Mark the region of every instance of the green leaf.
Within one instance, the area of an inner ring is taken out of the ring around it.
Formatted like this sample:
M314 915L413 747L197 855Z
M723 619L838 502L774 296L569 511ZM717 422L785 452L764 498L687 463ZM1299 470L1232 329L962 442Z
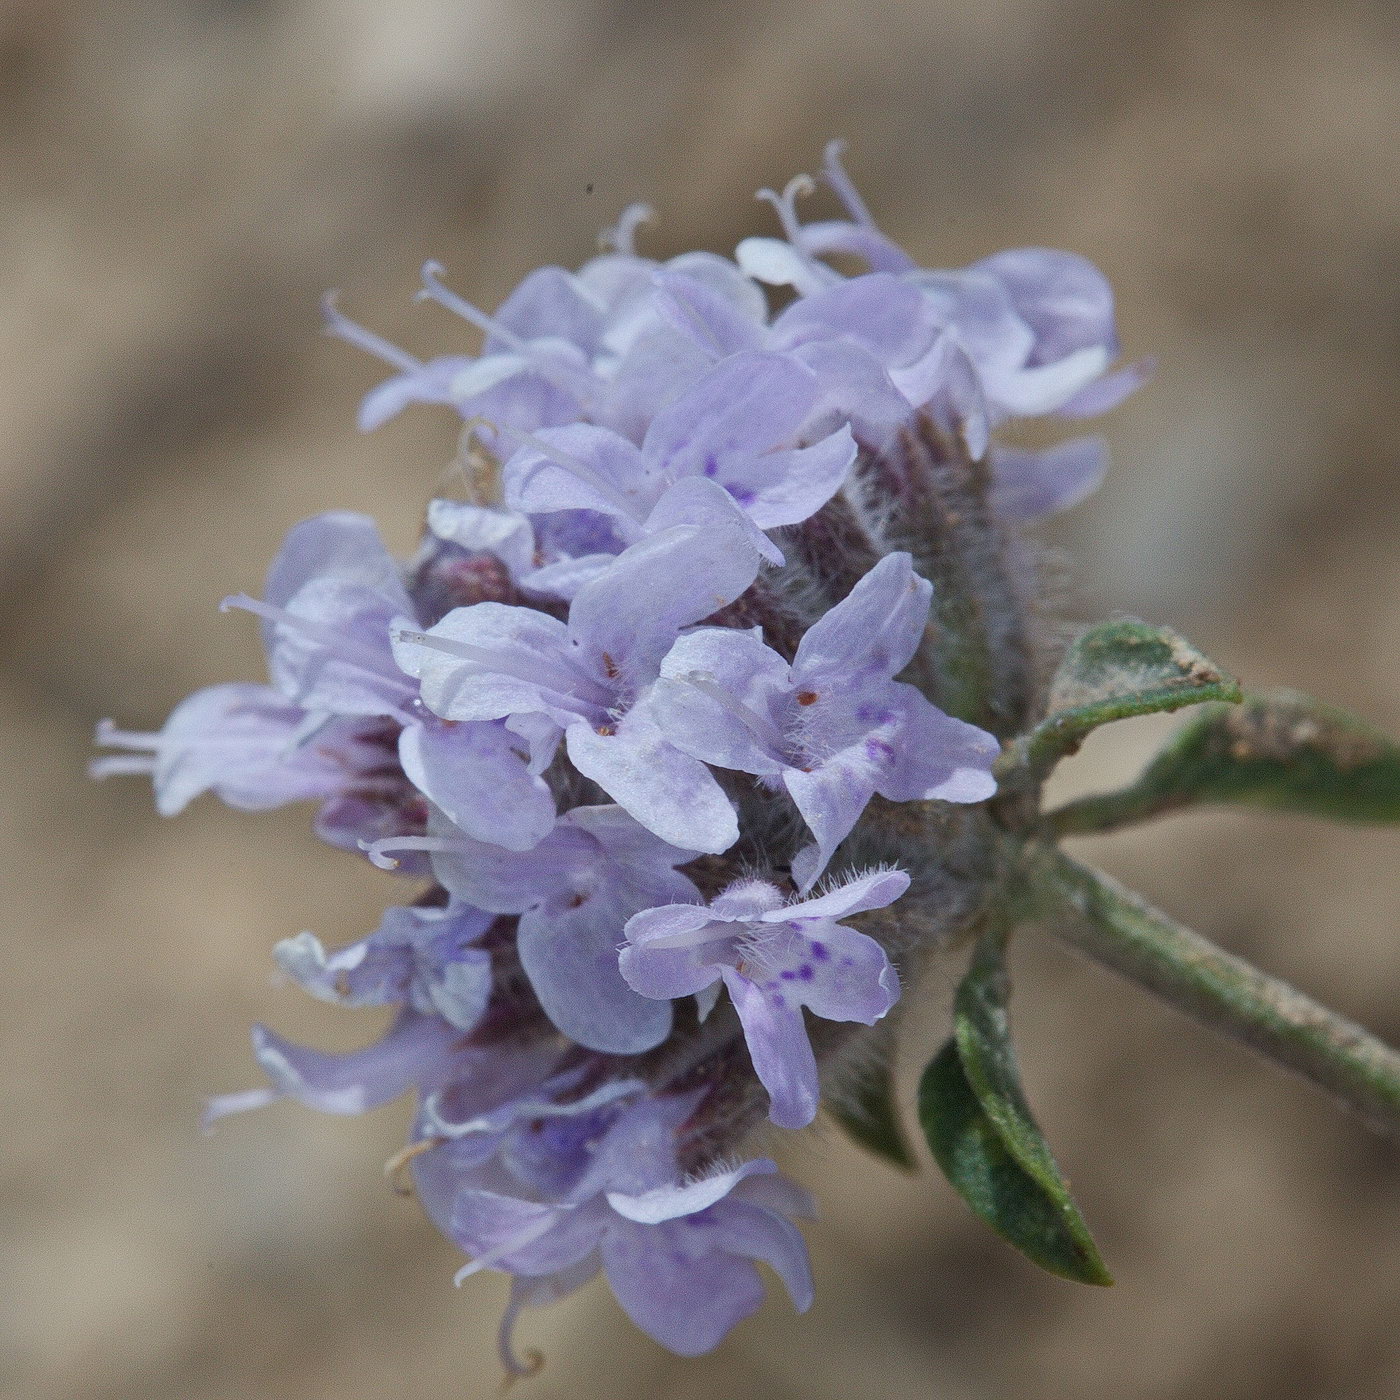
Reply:
M931 1146L946 1174L979 1216L1041 1266L1063 1276L1098 1285L1112 1282L1026 1101L1009 1032L1008 1013L1009 984L1004 961L1005 931L992 927L978 942L972 963L957 992L954 1007L954 1036L926 1073L920 1092L920 1117Z
M1280 691L1249 695L1238 708L1213 707L1183 727L1131 786L1118 792L1081 798L1048 817L1050 827L1062 834L1105 830L1192 805L1222 803L1259 806L1349 821L1376 823L1400 823L1400 746L1361 719L1296 692Z
M1239 701L1241 694L1238 683L1172 630L1127 618L1103 622L1085 631L1068 649L1052 683L1047 719L1011 748L1008 759L1025 763L1036 776L1043 776L1062 758L1076 751L1090 731L1110 721L1212 701Z
M883 1060L863 1073L849 1094L839 1101L828 1106L828 1112L856 1143L895 1166L907 1171L917 1170L917 1164L899 1119L891 1065Z
M955 1041L950 1039L924 1072L919 1091L919 1115L931 1149L942 1170L977 1216L1040 1267L1069 1279L1097 1285L1111 1284L1111 1279L1072 1204L1058 1202L1012 1155L967 1079Z

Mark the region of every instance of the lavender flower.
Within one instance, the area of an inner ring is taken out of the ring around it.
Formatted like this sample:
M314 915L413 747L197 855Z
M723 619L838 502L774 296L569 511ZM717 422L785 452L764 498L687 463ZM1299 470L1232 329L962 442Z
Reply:
M366 517L338 511L295 526L269 572L263 596L226 601L260 618L271 684L220 685L183 701L157 735L101 727L96 773L149 773L164 815L209 789L237 808L320 801L319 833L427 886L358 943L330 952L308 931L277 944L277 964L308 994L342 1005L399 1008L381 1040L349 1055L324 1055L257 1028L253 1048L267 1086L212 1100L210 1120L287 1097L327 1113L360 1113L412 1090L419 1099L406 1163L431 1219L471 1257L461 1276L490 1267L513 1277L501 1348L508 1370L528 1370L510 1340L519 1310L558 1299L600 1270L639 1327L686 1356L711 1349L763 1297L755 1260L772 1266L800 1309L812 1299L805 1248L793 1222L811 1203L765 1159L741 1161L742 1143L765 1113L782 1128L811 1123L823 1091L901 994L893 962L979 908L985 876L968 851L1000 747L958 685L965 656L994 645L962 619L1012 635L1002 601L943 594L1002 566L1017 524L1081 499L1103 474L1102 445L1085 438L1033 455L990 443L991 431L1013 416L1098 413L1136 385L1141 370L1108 370L1117 350L1107 284L1082 258L1021 249L952 273L922 270L876 228L832 150L824 170L848 217L802 226L795 208L803 180L772 196L786 237L744 241L735 261L701 252L658 263L635 252L639 205L622 215L607 252L576 271L538 269L490 316L451 291L429 263L420 294L481 332L480 350L422 362L327 307L327 330L395 367L359 411L369 429L416 401L448 406L469 422L472 498L432 502L418 555L396 561ZM934 868L947 846L949 870L912 883L895 863ZM869 271L845 277L826 260L833 254L861 258ZM774 315L765 283L797 294Z
M836 922L841 918L892 904L909 886L909 877L901 872L878 872L859 877L821 897L789 903L777 887L759 880L733 883L707 907L679 904L646 910L629 920L620 965L629 985L645 996L667 999L700 993L720 979L734 1001L757 1076L771 1097L770 1119L783 1128L802 1128L814 1119L819 1103L818 1069L802 1016L804 1006L823 1019L873 1024L889 1011L899 996L899 980L883 948L874 939Z

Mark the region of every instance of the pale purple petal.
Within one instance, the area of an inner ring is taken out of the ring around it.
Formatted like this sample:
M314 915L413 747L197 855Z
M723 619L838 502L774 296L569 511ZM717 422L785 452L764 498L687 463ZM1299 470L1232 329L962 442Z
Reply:
M1006 519L1018 522L1032 521L1073 507L1099 488L1110 464L1107 442L1101 437L1080 437L1037 452L994 445L991 450L992 480L991 501L996 512Z
M932 597L932 585L914 573L910 554L900 552L887 555L860 579L847 597L810 627L798 647L793 665L794 677L804 684L810 679L818 689L825 674L842 679L869 676L893 677L908 664L921 642Z
M817 397L817 380L811 371L788 356L767 352L742 352L723 361L685 396L656 416L643 441L643 451L671 476L700 475L725 482L730 464L790 443L808 415Z
M359 585L370 592L381 594L390 610L409 615L412 610L402 582L399 566L384 544L376 523L370 516L348 511L331 511L310 518L291 528L267 573L264 586L264 601L278 607L286 607L307 584L326 578Z
M588 660L600 673L610 667L634 683L652 680L680 629L700 621L728 605L748 588L758 574L759 556L737 531L680 526L664 530L628 548L605 573L584 587L574 599L568 628Z
M293 1044L262 1026L255 1026L252 1035L254 1054L278 1095L295 1098L304 1105L321 1112L345 1115L359 1114L388 1103L416 1085L433 1085L451 1066L450 1048L461 1032L438 1018L404 1012L380 1041L361 1050L340 1054L327 1054Z
M519 448L502 467L502 476L506 506L525 513L540 514L565 510L590 510L623 517L635 524L644 519L665 484L635 446L613 431L588 424L578 424L539 431L531 442Z
M751 512L746 512L733 495L718 483L703 477L686 477L665 488L645 521L646 532L653 533L679 524L737 531L757 554L770 564L780 567L786 562L780 549L763 533Z
M407 778L469 836L514 850L534 848L553 828L556 814L553 796L543 778L530 772L525 742L498 723L448 723L429 717L424 722L406 726L399 739L399 755Z
M758 350L764 337L761 313L757 318L735 305L732 299L691 273L679 271L673 266L654 273L654 283L660 293L659 309L677 329L693 337L699 346L708 351L717 359L746 350Z
M269 687L231 682L195 692L176 707L159 733L139 734L124 732L105 722L98 730L97 741L130 752L95 760L91 772L98 778L113 773L150 773L159 813L173 816L204 791L213 790L229 805L245 810L263 810L289 802L333 796L350 778L340 753L355 748L351 726L339 721L317 743L306 738L306 714Z
M736 843L739 833L734 808L707 767L671 744L647 713L637 707L617 722L613 735L602 735L586 723L571 724L565 735L569 757L581 773L590 778L645 827L666 842L693 851L719 853Z
M1158 365L1155 358L1147 357L1105 375L1071 398L1056 411L1061 417L1080 418L1096 416L1109 412L1152 378Z
M744 1179L756 1174L775 1174L778 1166L768 1158L747 1160L734 1169L684 1183L671 1183L640 1194L607 1192L607 1199L612 1208L627 1219L640 1224L658 1224L705 1210L725 1198Z
M453 720L492 720L519 713L548 712L566 708L581 679L572 665L567 630L563 623L541 611L489 602L453 610L424 635L448 644L445 651L406 636L395 640L394 653L400 667L421 680L423 702L437 715ZM450 649L454 643L468 650L464 657Z
M520 960L547 1015L567 1037L591 1049L614 1054L638 1054L659 1044L670 1030L672 1017L670 1004L641 996L626 983L619 968L618 953L628 912L615 891L604 885L590 892L578 891L552 900L521 915L518 938Z
M763 1303L764 1291L753 1263L719 1250L709 1251L705 1239L690 1240L696 1228L682 1220L662 1226L617 1226L607 1232L599 1249L610 1287L625 1312L641 1330L680 1356L695 1356L713 1350L738 1321L752 1314Z
M730 931L725 924L715 922L707 908L696 905L669 905L644 911L628 920L624 932L628 941L619 954L620 971L629 985L642 996L667 1000L697 994L714 984L720 976L716 961L728 951ZM713 935L707 939L703 935L711 930Z
M842 751L809 772L790 767L783 775L784 784L817 843L817 856L803 862L799 887L805 892L825 869L836 850L855 825L877 787L877 766L868 753L868 741L863 741L850 749Z
M709 1239L726 1253L767 1263L781 1279L797 1311L806 1313L814 1299L814 1288L808 1251L801 1233L790 1220L750 1202L732 1197L710 1213L704 1224Z
M798 1001L779 991L766 991L730 967L723 970L724 981L739 1016L756 1075L770 1095L769 1119L779 1127L795 1129L807 1126L815 1117L819 1102L817 1066Z
M1088 259L1067 251L1031 247L1005 250L973 264L967 271L989 273L1005 287L1015 311L1036 336L1030 363L1042 365L1058 361L1086 347L1103 347L1112 355L1117 349L1111 286L1100 270Z
M663 661L651 710L667 738L686 753L720 767L758 774L775 774L788 765L776 709L789 692L787 663L753 634L730 629L703 628L679 638Z
M980 802L997 791L991 769L1001 750L997 739L986 731L943 713L913 687L901 684L893 687L903 717L885 749L885 756L874 773L878 792L893 801L938 799L953 802Z
M779 978L787 995L824 1019L872 1024L887 1013L899 997L899 979L883 948L874 939L840 924L825 922L807 926L772 958L772 976Z
M910 877L900 870L872 870L851 878L826 894L766 912L759 916L763 922L781 922L787 919L838 919L862 912L886 907L902 896L909 887Z

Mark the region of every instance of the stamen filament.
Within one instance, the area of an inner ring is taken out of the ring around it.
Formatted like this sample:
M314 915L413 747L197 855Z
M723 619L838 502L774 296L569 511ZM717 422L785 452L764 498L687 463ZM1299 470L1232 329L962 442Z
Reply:
M691 672L678 678L705 694L741 722L769 750L769 756L780 762L786 762L784 737L773 722L733 696L711 678L699 672Z
M417 645L476 664L494 673L509 676L528 684L537 685L558 696L576 698L608 708L615 698L599 683L577 669L567 657L561 656L558 664L569 671L569 676L562 676L543 665L535 666L511 654L426 633L402 629L395 634L398 641Z
M516 353L530 359L531 353L528 343L446 286L440 279L445 268L434 260L424 264L421 274L424 286L414 297L418 300L432 300L489 335L496 337Z
M459 1286L469 1277L486 1268L492 1267L501 1260L517 1250L527 1246L546 1233L556 1224L555 1214L547 1212L496 1248L478 1256L454 1274L454 1285ZM572 1206L562 1205L554 1208L561 1211L573 1209Z
M467 851L465 843L437 837L400 836L380 839L372 842L359 841L359 846L373 864L384 870L396 870L400 863L386 853L390 851L409 852L415 851L440 852Z
M336 293L330 292L323 297L322 306L326 333L393 365L406 373L414 373L423 369L423 363L405 351L353 321L340 312L336 304Z
M357 666L378 680L387 683L407 698L413 695L414 687L394 666L391 655L382 654L346 636L336 628L299 617L293 613L242 594L223 599L219 610L226 612L233 609L245 610L274 623L288 627L324 644L341 659Z
M837 138L828 143L824 151L823 176L853 220L867 228L874 229L876 225L870 212L844 168L841 158L846 149L846 142Z
M635 234L638 227L654 218L654 208L641 202L628 205L620 214L615 224L598 236L600 246L626 256L635 256Z

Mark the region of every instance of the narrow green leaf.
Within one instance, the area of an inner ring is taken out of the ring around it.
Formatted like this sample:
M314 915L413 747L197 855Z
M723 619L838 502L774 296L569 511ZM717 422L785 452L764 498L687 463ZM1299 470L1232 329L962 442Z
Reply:
M915 1172L917 1164L899 1119L891 1064L882 1061L864 1072L844 1098L828 1106L828 1112L856 1143L900 1169Z
M1014 1158L967 1078L954 1040L950 1039L924 1072L919 1091L919 1117L931 1149L942 1170L977 1216L1040 1267L1071 1280L1104 1286L1113 1282L1069 1199L1057 1200Z
M1026 763L1035 776L1043 776L1062 758L1076 751L1087 735L1103 723L1144 714L1169 711L1208 701L1239 701L1239 684L1172 630L1129 618L1106 621L1087 630L1069 648L1052 683L1048 717L1010 750L1009 759Z
M1184 726L1128 789L1079 799L1049 817L1050 826L1062 834L1105 830L1192 805L1222 803L1260 806L1355 822L1400 823L1400 746L1361 719L1293 691L1252 694L1237 708L1213 707Z

